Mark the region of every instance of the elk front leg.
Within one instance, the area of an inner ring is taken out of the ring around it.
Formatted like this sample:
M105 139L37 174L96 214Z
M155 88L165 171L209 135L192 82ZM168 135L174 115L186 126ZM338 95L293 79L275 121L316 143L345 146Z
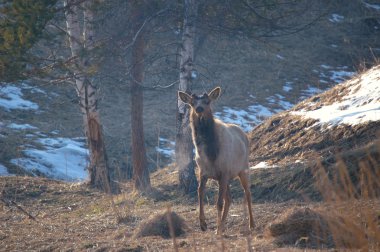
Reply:
M205 186L207 182L208 179L206 177L202 176L201 177L200 182L198 187L198 191L199 209L199 216L200 226L202 231L206 231L207 229L207 225L205 221L204 208L204 194Z

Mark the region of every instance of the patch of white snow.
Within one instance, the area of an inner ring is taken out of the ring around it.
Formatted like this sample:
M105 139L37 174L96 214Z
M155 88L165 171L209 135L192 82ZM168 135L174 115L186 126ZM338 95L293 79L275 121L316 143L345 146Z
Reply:
M41 173L48 177L68 181L79 181L87 179L87 173L86 169L88 162L88 150L83 146L85 146L84 142L79 139L59 138L41 138L36 141L44 146L44 149L40 150L40 149L29 148L23 151L27 157L12 159L11 163L17 165L34 174Z
M380 67L375 68L370 70L363 74L359 77L348 81L340 85L347 86L350 90L348 94L343 97L341 102L336 103L329 105L327 105L315 110L305 109L300 111L292 112L295 114L319 120L319 124L327 124L329 127L340 124L353 125L361 124L370 121L376 121L380 120Z
M314 69L313 72L318 73L319 73L320 81L322 83L327 83L330 81L332 81L336 83L340 83L348 79L353 77L356 73L357 72L349 71L347 66L342 66L334 67L324 64L320 65L320 67L324 70L328 70L326 71L319 71Z
M269 109L264 106L260 105L252 105L247 108L247 110L230 108L225 106L222 112L215 112L215 117L221 120L226 123L230 123L239 125L246 133L253 129L253 127L262 122L266 118L274 114Z
M344 20L344 16L334 13L334 15L333 13L329 19L329 21L335 23L339 23L343 21Z
M364 1L361 2L365 5L365 7L376 10L380 11L380 4L370 4Z
M174 150L175 146L175 142L169 140L161 137L160 136L158 146L156 146L156 152L157 152L165 156L170 158L174 158L175 152Z
M303 100L312 96L320 93L324 91L318 88L314 87L313 87L309 85L308 85L307 89L301 91L301 95L300 99Z
M26 100L22 98L23 95L21 89L17 87L10 85L6 85L8 86L1 86L0 89L0 107L2 107L8 111L13 110L11 109L32 110L36 110L39 108L37 104L33 102Z
M22 83L21 86L23 89L27 89L30 90L31 93L39 93L44 94L46 95L47 93L43 90L37 87L32 86L26 83Z
M250 167L250 169L263 169L272 168L276 168L276 166L271 165L270 166L267 162L263 161L259 163L254 166Z
M19 130L35 129L36 129L38 128L29 124L20 124L12 123L7 126L7 127L12 129Z
M293 89L292 84L293 86L293 82L291 82L287 81L286 83L285 81L285 84L282 89L284 90L282 91L289 92Z
M274 110L277 112L278 112L289 109L294 106L293 104L285 100L285 97L279 94L275 94L274 96L271 96L266 99L269 103L279 106L281 108Z
M4 165L0 164L0 176L13 176L13 174L10 174L8 171L8 170Z

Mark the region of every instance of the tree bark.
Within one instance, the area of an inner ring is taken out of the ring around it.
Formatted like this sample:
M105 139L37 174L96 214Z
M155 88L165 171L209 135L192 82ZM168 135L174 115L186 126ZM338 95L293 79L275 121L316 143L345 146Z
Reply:
M145 47L144 36L144 32L139 29L143 22L143 13L137 2L132 2L132 21L134 25L134 32L137 36L132 48L132 62L131 79L132 77L131 86L131 120L132 142L132 154L133 176L135 190L142 191L148 190L150 187L150 182L149 171L147 165L146 149L145 148L143 122L143 90L141 85L144 78L144 51Z
M80 56L84 49L89 50L93 49L94 42L93 15L91 8L92 1L87 1L84 6L84 16L83 35L82 37L79 16L80 8L74 4L65 12L66 18L67 30L69 38L71 53L75 60L75 67L74 71L75 85L83 118L84 129L90 154L90 163L88 167L90 178L90 185L98 188L106 192L110 193L112 189L110 183L109 168L107 164L107 156L97 103L98 99L95 87L90 80L87 73L91 65L89 56L85 59ZM64 0L65 6L68 6L74 1L70 0Z
M175 146L176 161L179 171L179 180L180 186L186 194L195 193L197 189L197 182L195 174L194 149L191 136L191 130L189 122L189 107L178 98L177 109L176 148ZM179 90L181 91L190 93L192 81L192 77L194 54L195 28L195 23L197 16L197 5L196 0L184 0L184 18L182 34L182 44L180 54L180 75Z

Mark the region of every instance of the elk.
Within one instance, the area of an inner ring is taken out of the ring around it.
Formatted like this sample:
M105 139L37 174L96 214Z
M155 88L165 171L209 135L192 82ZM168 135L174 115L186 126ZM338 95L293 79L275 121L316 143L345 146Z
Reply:
M224 232L226 219L232 199L229 184L232 179L239 177L242 186L244 190L249 214L249 228L252 230L254 226L253 216L252 214L248 158L249 142L246 134L237 125L224 123L214 117L211 108L211 102L215 101L220 95L221 91L221 87L216 87L211 92L201 95L189 94L179 91L178 95L180 99L191 107L190 114L190 123L192 131L192 138L196 151L195 160L199 170L199 184L198 189L199 211L199 218L201 230L203 231L207 230L207 226L204 213L204 193L206 184L209 178L217 181L219 186L218 198L216 206L217 210L217 234L221 234Z

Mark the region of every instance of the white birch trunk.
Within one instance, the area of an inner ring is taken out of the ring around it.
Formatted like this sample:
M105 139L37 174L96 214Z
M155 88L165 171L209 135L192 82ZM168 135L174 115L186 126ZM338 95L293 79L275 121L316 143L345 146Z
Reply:
M196 192L197 186L196 176L195 175L194 148L191 137L191 130L189 122L189 108L178 98L177 126L176 143L176 160L179 170L179 178L180 186L184 189L185 193L189 193ZM180 55L180 75L179 90L185 92L190 92L191 88L194 54L195 25L197 14L197 5L196 0L184 0L185 7L182 40L182 45Z
M90 163L89 168L90 184L107 192L111 191L109 175L107 164L107 159L99 113L97 109L97 98L96 89L88 78L88 70L91 66L91 61L89 57L82 59L81 54L85 49L89 51L94 47L94 36L93 19L94 15L91 9L92 1L86 1L83 6L84 10L83 36L81 30L79 15L80 8L76 5L72 4L74 0L64 0L65 7L70 6L70 9L65 12L66 17L67 31L69 38L71 53L75 61L74 75L75 79L75 85L83 118L84 128L90 152Z

